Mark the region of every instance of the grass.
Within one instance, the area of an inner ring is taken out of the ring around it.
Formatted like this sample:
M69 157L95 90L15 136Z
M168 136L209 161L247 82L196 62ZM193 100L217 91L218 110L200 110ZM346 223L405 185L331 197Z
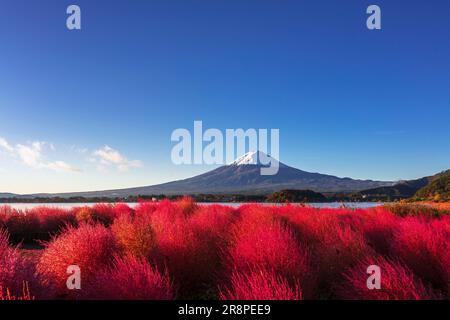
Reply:
M143 202L133 209L124 204L110 205L98 204L91 208L76 208L68 210L42 207L31 210L19 211L4 206L0 208L0 299L148 299L152 300L189 299L274 299L289 300L312 299L375 299L379 300L430 299L448 299L450 273L450 218L445 209L425 205L405 204L367 209L320 209L288 205L279 207L249 204L236 208L221 205L199 206L188 197L177 201ZM66 288L67 268L71 265L79 265L83 282L81 290L71 291ZM382 290L369 290L366 285L367 275L366 270L369 265L379 265L382 273Z

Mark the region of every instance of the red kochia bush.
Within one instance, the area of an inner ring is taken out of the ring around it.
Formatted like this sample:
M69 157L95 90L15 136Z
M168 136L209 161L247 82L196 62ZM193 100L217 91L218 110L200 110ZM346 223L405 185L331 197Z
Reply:
M345 278L342 282L338 290L338 298L342 299L355 300L410 300L433 299L440 298L430 289L425 287L421 280L415 276L412 271L398 262L393 261L389 261L380 256L366 258L345 272ZM376 265L380 267L381 278L381 289L368 289L367 284L368 275L367 268L372 265Z
M2 288L6 291L5 296L9 295L10 297L15 296L20 296L25 286L27 287L30 282L34 288L36 282L33 273L32 265L25 259L21 256L19 251L15 248L10 247L8 241L8 235L6 231L0 229L0 288Z
M256 270L270 274L272 271L276 277L280 277L285 281L296 286L301 286L309 296L311 293L311 278L309 262L309 254L306 246L301 246L291 228L274 216L274 209L260 206L248 207L240 209L241 219L236 222L233 231L233 235L231 247L225 257L228 265L228 273L234 275L231 277L244 277L251 274ZM233 278L228 280L233 282Z
M106 225L110 225L113 221L116 216L116 210L115 212L113 204L98 203L100 204L95 204L92 208L94 215L95 220Z
M40 232L47 233L55 233L61 230L64 226L68 224L75 225L76 221L75 217L71 211L59 208L49 207L37 207L26 211L26 215L34 215L38 219L40 227Z
M71 265L76 265L80 267L83 282L89 282L93 275L99 270L110 264L117 249L113 236L109 230L100 225L89 225L83 224L77 229L69 227L58 237L54 238L43 252L40 258L37 269L45 285L49 286L55 289L57 295L63 295L69 293L66 287L67 276L67 268Z
M79 208L74 208L75 215L78 223L89 223L91 224L100 223L106 226L111 225L113 221L116 216L117 212L112 204L106 204L100 203L90 207L87 206Z
M138 203L138 204L135 208L134 212L136 216L141 215L150 216L154 211L158 209L160 203L147 201L142 201Z
M264 269L256 269L258 270L243 274L236 272L231 276L231 284L229 288L220 292L220 298L223 300L301 300L303 299L299 283L291 285L287 280L280 276L275 272Z
M119 246L124 253L132 255L139 258L148 258L155 248L156 244L155 235L151 223L150 217L143 215L133 217L130 215L121 215L115 219L111 229L116 239Z
M104 269L97 273L89 284L85 286L82 292L82 297L87 299L104 300L170 300L174 299L174 291L171 280L166 273L161 274L158 270L150 265L147 261L134 258L135 257L129 257L125 258L117 258L113 266Z
M316 283L314 287L316 291L315 297L326 298L333 298L334 294L334 287L341 277L342 272L356 264L360 260L374 251L366 243L361 228L363 221L361 218L350 218L351 222L349 224L349 217L354 211L347 209L315 209L314 208L293 208L286 212L286 209L281 211L282 216L286 218L296 231L303 246L310 248L311 252L311 259L315 276Z
M21 242L30 243L41 241L46 241L50 240L52 235L56 234L68 224L75 225L76 223L75 215L71 211L63 209L51 207L38 207L22 211L23 210L14 210L8 207L2 207L0 210L0 228L3 224L4 228L8 230L12 242L17 244Z
M240 229L236 235L235 245L230 250L229 257L231 268L238 270L240 272L245 272L257 268L264 268L273 270L288 279L295 279L304 280L309 271L308 264L308 254L297 242L293 233L289 228L278 223L273 224L258 228L255 228L252 232L248 233L244 230Z
M1 205L3 206L0 206L0 228L6 228L6 223L12 215L13 216L14 216L18 214L18 210L14 209L9 206L5 205Z
M51 234L55 234L61 230L66 224L75 224L75 217L73 213L64 209L49 207L38 207L24 211L18 210L7 210L8 207L3 207L3 210L0 210L0 215L4 215L2 219L3 221L3 225L8 231L11 237L11 239L15 244L21 241L30 242L37 240L50 240Z
M397 216L383 208L379 207L380 208L369 209L364 214L365 219L362 228L367 243L379 253L385 255L389 254L394 238L394 234L399 224L401 219Z
M436 288L448 293L450 280L450 233L448 227L439 219L431 220L414 217L408 217L403 219L395 235L393 243L393 255L398 257L419 276L424 280L429 282Z
M237 211L241 219L237 223L235 227L235 233L251 233L254 229L258 229L262 227L274 225L272 224L280 219L274 215L275 211L274 208L256 204L245 204L238 208Z
M183 213L188 215L194 213L197 209L198 207L196 203L193 198L185 196L183 197L177 201L176 200L176 205L180 208Z
M226 247L230 240L231 233L230 231L232 223L236 221L237 217L236 211L231 207L216 205L209 205L207 206L199 206L194 215L189 218L189 222L191 226L198 234L202 234L203 237L207 237L209 240L216 248L217 253Z
M218 258L217 249L208 234L199 231L199 229L191 223L190 216L175 204L168 201L164 201L159 204L158 209L153 212L151 216L152 220L152 226L156 236L157 246L157 250L152 258L160 268L167 267L174 280L182 297L192 298L204 288L210 286L217 262Z
M134 214L134 210L124 203L118 203L114 205L113 210L113 216L116 218L122 216L133 216Z
M39 219L35 214L27 214L21 211L15 211L14 214L8 216L4 221L4 228L8 230L12 242L16 243L20 243L21 241L30 242L41 234L41 229Z

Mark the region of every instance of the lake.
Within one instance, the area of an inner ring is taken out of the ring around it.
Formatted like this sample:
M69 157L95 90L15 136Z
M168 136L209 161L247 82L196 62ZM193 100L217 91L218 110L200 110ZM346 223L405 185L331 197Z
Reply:
M54 207L65 208L69 209L75 207L88 206L92 206L96 203L6 203L4 204L0 204L0 206L5 205L10 206L15 209L18 209L22 210L45 206L48 207ZM384 203L366 202L333 202L329 203L310 203L306 205L318 208L339 208L343 206L350 208L370 208L382 205ZM216 204L234 207L238 207L246 203L198 203L201 205L207 205L205 206ZM270 206L270 205L281 206L285 204L273 203L261 203L261 205ZM126 203L131 207L135 207L138 203ZM291 204L294 205L301 205L299 204Z

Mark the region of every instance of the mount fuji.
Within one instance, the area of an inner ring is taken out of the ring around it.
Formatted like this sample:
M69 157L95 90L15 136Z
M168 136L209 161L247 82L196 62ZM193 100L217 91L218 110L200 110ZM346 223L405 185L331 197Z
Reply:
M203 174L186 179L156 185L125 189L100 191L57 194L42 194L30 195L36 197L46 197L51 196L66 197L121 197L150 195L213 194L251 194L255 195L271 193L285 189L310 190L318 192L352 192L386 186L393 186L393 182L367 180L358 180L317 173L306 172L286 165L271 157L259 151L260 152L250 152L237 159L233 162ZM261 168L268 167L260 163L267 163L268 158L272 161L272 167L275 160L279 166L278 174L273 175L261 175Z

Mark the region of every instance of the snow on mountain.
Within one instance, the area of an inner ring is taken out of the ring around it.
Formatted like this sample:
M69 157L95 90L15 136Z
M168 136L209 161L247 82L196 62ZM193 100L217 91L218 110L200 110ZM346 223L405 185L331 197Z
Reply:
M241 165L257 165L263 163L263 164L267 164L271 162L278 161L270 156L261 151L251 151L236 159L236 160L229 164L230 165L240 166Z

